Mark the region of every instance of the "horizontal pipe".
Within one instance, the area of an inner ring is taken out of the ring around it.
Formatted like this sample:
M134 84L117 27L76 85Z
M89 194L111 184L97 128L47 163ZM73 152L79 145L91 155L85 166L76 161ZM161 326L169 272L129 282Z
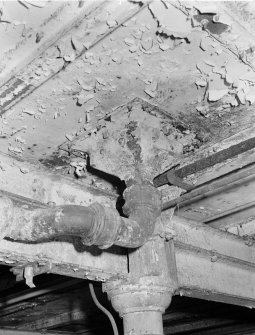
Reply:
M29 210L12 206L12 215L11 228L7 236L12 239L15 240L27 242L39 241L43 241L56 238L62 236L78 236L82 237L88 233L93 223L93 212L91 208L72 205L62 206Z
M177 198L163 204L162 209L165 210L173 207L177 205L181 208L200 200L208 197L214 194L222 192L237 186L243 183L251 180L255 178L255 164L250 165L252 166L248 166L237 171L235 170L226 175L221 176L214 180L201 185L199 185L189 192L184 194Z
M43 208L28 209L23 207L19 207L14 204L10 198L2 197L0 200L0 236L2 233L2 238L7 237L13 240L21 242L43 242L66 236L71 236L80 237L84 245L96 245L102 248L107 248L114 244L120 246L134 248L143 245L146 241L146 237L140 224L134 220L124 218L120 216L116 209L105 207L97 203L91 205L86 207L75 205L50 206Z
M252 202L245 203L239 206L235 206L235 207L216 214L212 216L210 216L204 220L203 219L203 223L207 223L211 225L210 226L214 227L214 222L216 220L225 218L230 215L232 216L236 214L244 211L250 209L254 210L253 208L255 205L255 201L250 201ZM217 228L217 224L215 227L216 228Z
M158 177L154 179L154 186L157 187L166 185L169 181L171 185L171 180L169 180L168 175L170 172L170 176L174 174L177 178L184 178L193 174L200 172L217 164L225 162L227 159L231 159L238 155L239 155L248 151L255 148L255 138L254 137L245 140L239 143L233 145L227 148L217 152L207 157L202 158L192 163L175 170L169 170Z

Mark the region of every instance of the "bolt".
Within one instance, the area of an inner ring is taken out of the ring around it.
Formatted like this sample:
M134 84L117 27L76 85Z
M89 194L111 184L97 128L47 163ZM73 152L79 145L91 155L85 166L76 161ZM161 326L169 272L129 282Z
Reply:
M249 237L245 240L245 244L248 246L252 246L254 244L254 240L250 237Z
M213 255L211 258L211 262L216 262L218 260L218 256L217 255Z

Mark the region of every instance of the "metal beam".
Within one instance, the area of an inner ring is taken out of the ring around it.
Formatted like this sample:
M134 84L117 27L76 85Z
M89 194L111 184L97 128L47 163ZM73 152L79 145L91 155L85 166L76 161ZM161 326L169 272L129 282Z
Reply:
M154 186L157 187L170 183L170 184L175 185L172 181L173 178L184 178L190 175L193 175L216 165L225 161L248 151L255 148L255 137L253 137L239 143L233 145L228 148L222 150L203 158L175 170L170 170L164 173L160 176L154 179ZM189 186L192 190L192 186L187 184L183 187Z
M237 204L247 206L247 202L253 200L251 198L253 194L247 191L247 187L253 188L253 185L255 177L255 164L253 164L235 171L227 174L198 187L188 193L184 194L177 198L163 204L163 208L169 208L178 205L179 210L185 218L189 215L195 220L202 222L208 222L224 216L224 214L227 210L235 212ZM244 189L242 197L236 195ZM223 193L228 191L226 195ZM237 198L239 202L237 203ZM206 208L206 210L202 209Z
M253 238L254 240L255 234L255 220L254 215L251 219L246 221L246 222L238 224L233 224L228 226L224 228L224 230L236 235L241 236L247 237L249 236ZM250 240L251 242L253 241L251 240Z
M221 231L193 221L174 216L172 222L172 229L174 229L177 235L174 242L178 281L180 295L190 296L207 300L211 300L250 307L251 308L255 307L255 246L250 244L247 240L227 232Z
M255 247L246 240L242 238L187 219L174 216L170 223L168 210L162 213L162 221L176 231L177 236L174 241L175 253L180 294L209 300L222 301L251 307L255 307ZM35 265L37 269L43 269L47 272L61 274L69 276L105 281L113 277L122 277L128 274L127 258L124 250L119 248L100 252L97 248L82 248L72 241L29 244L19 243L2 239L0 243L0 261L4 264L15 266ZM110 194L87 186L83 184L46 171L30 164L15 160L7 156L2 155L1 160L2 169L0 183L0 188L7 192L15 190L18 199L25 196L41 202L53 201L57 204L63 204L70 203L87 205L96 201L107 206L114 206L116 198L114 194ZM24 174L20 171L24 166L28 169L28 173Z
M8 195L8 193L15 193L17 202L20 202L27 205L33 205L33 202L28 202L27 199L21 199L24 197L34 201L46 204L53 201L56 205L72 204L88 206L92 203L97 202L102 205L115 207L117 195L97 188L86 184L85 181L81 182L70 177L64 176L59 173L50 172L43 167L42 165L29 163L15 158L11 156L0 153L0 169L1 171L0 186L1 193ZM35 206L39 206L37 202Z
M251 307L255 307L255 246L251 245L243 238L182 218L174 217L171 224L177 235L174 242L179 289L179 293L183 295ZM58 273L76 277L94 279L104 281L114 276L120 277L127 275L127 261L126 256L105 251L97 255L92 255L98 249L88 249L79 253L72 244L67 242L58 242L35 244L25 244L3 240L0 243L1 260L5 264L14 265L35 263L47 267L47 272Z
M178 211L179 215L195 221L206 222L215 227L220 228L226 226L235 221L238 223L244 223L250 217L254 215L253 192L255 176L255 149L251 149L231 159L231 165L228 159L221 163L214 165L214 168L206 169L186 178L185 182L189 184L194 184L195 188L191 191L182 195L178 198L167 201L162 205L164 209L178 205ZM216 154L224 152L233 148L237 145L243 150L241 143L251 143L255 137L255 128L251 127L241 131L236 132L233 136L228 137L217 143L212 145L208 148L201 149L197 153L183 159L181 163L181 167L190 166L195 166L197 161L211 155L216 152ZM235 212L234 216L231 215Z
M125 252L120 248L112 248L107 251L101 251L95 247L85 248L73 243L75 241L65 242L54 242L31 244L18 243L12 241L2 240L0 243L0 263L6 265L17 267L21 267L32 266L35 270L35 275L37 272L41 273L45 272L92 280L105 281L113 277L116 278L120 278L127 274L127 258Z
M94 247L89 248L81 247L77 241L54 242L31 244L18 243L8 240L2 240L0 243L0 263L7 265L20 267L32 264L39 272L48 272L75 277L104 281L114 276L120 277L127 272L127 259L124 251L120 248L114 248L108 251L103 252ZM97 202L107 207L111 206L115 208L116 195L92 187L85 184L49 171L38 165L34 165L27 162L20 161L7 155L1 154L0 159L1 163L0 194L10 196L14 202L27 207L42 206L46 203L53 202L58 205L63 204L89 205L93 203ZM9 193L15 191L15 195Z

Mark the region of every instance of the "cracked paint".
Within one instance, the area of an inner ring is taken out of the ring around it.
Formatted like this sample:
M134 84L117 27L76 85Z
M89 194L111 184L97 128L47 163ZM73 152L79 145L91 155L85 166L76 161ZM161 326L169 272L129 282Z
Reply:
M157 164L158 152L173 153L179 159L184 155L192 153L218 136L220 132L219 127L223 128L222 136L226 136L231 130L234 116L238 115L240 107L252 105L255 101L254 88L255 79L251 64L253 51L252 46L247 48L248 41L243 40L245 55L240 58L241 51L234 53L226 42L232 39L238 33L243 34L243 30L235 22L230 25L226 11L223 7L217 5L201 8L201 4L172 3L167 1L157 1L150 4L128 20L122 22L121 6L110 5L105 12L99 6L81 25L71 29L24 70L17 75L17 80L5 85L0 101L3 109L8 111L1 120L2 151L28 159L39 160L48 167L52 166L60 173L73 173L80 178L86 178L89 184L95 182L81 165L70 162L62 151L56 150L59 144L71 145L79 139L87 136L93 139L113 113L121 110L120 106L127 103L137 96L162 109L171 118L178 117L178 133L165 120L159 127L163 131L151 131L156 151L151 163ZM196 16L211 14L213 24L226 24L230 27L216 35L206 28ZM110 140L117 141L112 147L126 147L126 139L122 133ZM30 89L39 88L11 108L19 94L23 95L23 89ZM155 145L161 141L162 132L168 137L168 147ZM33 10L41 11L51 5L45 2L45 6L41 8L28 5L30 9L21 9L26 12ZM124 166L132 165L133 157L128 155L123 161ZM104 128L103 140L107 143L109 137ZM19 137L11 135L24 126ZM130 9L139 9L138 5L132 2ZM252 119L252 110L248 109L249 118ZM241 38L237 38L236 43L241 47L239 42ZM102 152L108 148L99 148ZM140 155L136 149L136 158ZM180 126L182 119L185 126ZM42 86L45 80L49 80Z

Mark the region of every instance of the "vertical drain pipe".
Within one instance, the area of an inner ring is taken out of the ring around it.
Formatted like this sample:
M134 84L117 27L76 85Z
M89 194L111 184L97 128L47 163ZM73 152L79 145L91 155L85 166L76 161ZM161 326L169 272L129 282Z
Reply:
M124 280L112 281L103 284L103 288L111 301L113 306L119 313L123 319L124 333L126 335L134 334L137 335L163 335L163 326L162 315L170 304L172 296L177 287L177 283L174 271L170 269L171 262L167 254L167 249L166 242L158 236L150 238L144 245L137 249L129 251L129 274L128 279ZM132 220L138 221L149 234L155 228L155 222L161 211L161 201L160 194L152 185L144 185L134 184L125 190L124 194L125 202L124 210Z

